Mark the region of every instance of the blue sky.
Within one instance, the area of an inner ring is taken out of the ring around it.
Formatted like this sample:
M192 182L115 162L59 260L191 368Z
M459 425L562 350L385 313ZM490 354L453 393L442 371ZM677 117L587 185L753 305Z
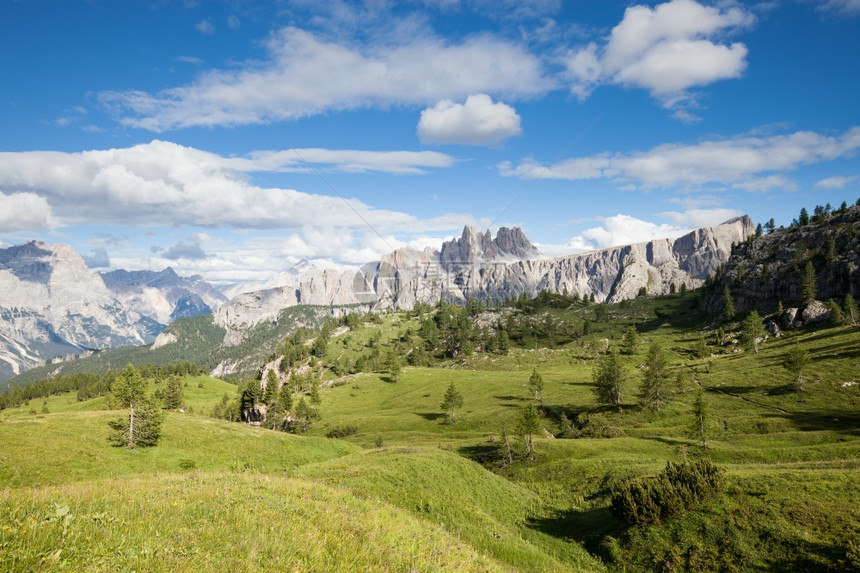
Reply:
M94 269L161 269L169 264L183 274L199 274L218 284L265 279L305 258L326 265L357 266L395 248L437 246L469 224L482 229L518 225L550 256L679 234L745 213L757 221L788 225L802 206L856 201L860 194L860 65L860 0L794 0L763 2L672 0L667 2L577 1L271 2L12 2L4 0L0 12L0 246L32 239L72 244Z

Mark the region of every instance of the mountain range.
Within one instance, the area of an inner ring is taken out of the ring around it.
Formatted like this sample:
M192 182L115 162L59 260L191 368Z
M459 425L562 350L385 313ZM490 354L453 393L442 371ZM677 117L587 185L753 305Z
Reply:
M227 298L199 276L187 278L178 276L170 267L160 272L119 270L102 274L92 272L79 254L67 245L32 241L0 250L0 382L45 361L98 349L151 343L167 324L179 317L211 312Z
M401 248L355 271L318 269L305 262L259 285L237 285L230 299L199 276L181 277L171 267L160 271L113 271L101 274L90 271L82 258L69 246L34 241L0 250L0 382L43 362L103 348L152 344L168 324L179 318L212 313L215 326L225 329L224 346L240 344L252 329L265 321L275 322L283 309L300 305L326 306L333 317L354 310L383 310L389 308L412 308L416 303L465 302L470 298L492 301L525 294L532 296L544 290L590 296L601 302L616 302L642 294L665 294L674 288L695 288L728 262L733 246L756 234L751 220L744 216L673 239L663 239L555 258L545 257L519 228L500 228L495 236L467 226L460 237L445 242L439 250ZM156 345L170 344L172 339L165 335Z

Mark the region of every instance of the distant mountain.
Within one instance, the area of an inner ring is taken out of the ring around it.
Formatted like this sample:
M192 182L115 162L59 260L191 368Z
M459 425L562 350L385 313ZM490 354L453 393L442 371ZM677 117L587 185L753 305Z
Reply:
M45 361L90 350L150 343L174 318L210 312L226 299L200 277L182 278L171 269L158 273L117 271L100 275L89 270L83 259L68 245L30 242L0 250L0 382Z
M165 325L179 318L210 313L229 299L200 276L181 277L170 267L161 271L128 271L120 269L100 274L106 286L124 305Z
M464 302L470 297L483 300L499 299L524 293L533 296L544 290L593 295L598 301L614 302L635 297L643 287L648 294L666 294L674 287L696 288L728 261L734 244L743 242L756 233L749 216L743 216L714 227L699 229L676 239L663 239L555 258L544 257L519 228L500 228L495 238L467 226L460 238L446 242L439 251L429 248L419 251L409 248L399 249L363 267L357 272L312 269L304 272L299 279L288 284L237 295L216 311L215 322L227 330L226 344L238 343L247 329L265 320L274 320L281 309L301 304L330 306L363 305L378 308L391 307L412 308L416 302L435 303L441 301Z

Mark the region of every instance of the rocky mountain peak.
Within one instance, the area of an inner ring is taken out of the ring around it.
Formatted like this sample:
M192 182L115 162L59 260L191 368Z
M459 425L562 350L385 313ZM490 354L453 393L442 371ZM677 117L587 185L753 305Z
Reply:
M460 238L445 242L442 246L440 254L440 260L443 265L470 265L478 263L499 262L508 262L541 258L541 254L534 245L525 235L519 227L509 228L501 227L494 238L489 230L483 233L470 226L466 226Z

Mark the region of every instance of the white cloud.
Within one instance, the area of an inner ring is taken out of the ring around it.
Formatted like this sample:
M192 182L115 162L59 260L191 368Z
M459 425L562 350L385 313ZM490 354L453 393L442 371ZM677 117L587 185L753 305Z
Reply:
M0 231L91 224L190 227L221 229L269 229L293 234L290 253L305 258L315 258L359 264L400 246L391 236L447 232L469 225L481 226L489 223L466 214L454 213L424 219L402 212L373 207L355 199L305 193L290 189L258 187L249 182L246 172L282 169L285 160L265 154L247 158L230 158L159 140L127 148L70 153L52 152L0 152L0 187L12 194L0 194ZM199 232L159 253L158 262L175 259L205 267L210 259L218 260L206 235ZM404 169L410 162L398 159L397 169ZM430 153L431 162L448 156ZM372 155L380 166L387 159Z
M648 241L655 239L672 238L680 236L690 231L692 227L669 224L656 224L623 214L599 219L603 225L587 229L564 244L558 245L539 244L538 248L545 254L549 256L561 256L573 253L602 249L611 247Z
M747 47L741 43L720 43L721 36L754 23L754 17L738 6L723 8L702 5L694 0L672 0L654 7L638 5L627 8L621 21L601 45L593 43L570 52L564 59L571 92L584 100L600 84L616 84L646 89L667 108L675 109L678 117L688 120L696 119L685 107L696 98L688 91L721 80L740 77L746 68Z
M215 33L215 28L213 24L207 20L201 20L195 27L200 33L209 35Z
M100 93L100 101L115 111L123 124L158 131L196 126L235 125L260 123L262 119L287 120L328 112L397 105L428 105L446 99L459 100L476 93L492 93L515 98L524 98L544 93L555 84L543 76L540 60L518 45L486 35L474 36L455 44L438 38L416 35L398 44L357 47L325 40L305 30L289 27L272 34L266 45L270 58L263 62L248 62L236 69L208 71L190 85L168 89L156 94L132 90Z
M818 181L814 184L814 188L819 189L843 189L848 185L858 179L859 176L853 175L851 176L834 176L825 178Z
M45 229L51 227L54 223L50 206L47 200L35 193L29 192L6 194L0 190L0 232L6 232L30 229Z
M762 191L774 188L795 189L796 185L783 175L804 165L824 162L854 154L860 147L860 127L854 127L837 136L824 135L813 132L801 132L763 137L746 135L688 145L680 144L664 144L647 151L611 154L606 153L563 161L553 165L543 165L530 158L525 159L515 166L508 162L497 165L500 174L528 179L535 177L572 180L604 178L621 183L634 183L647 188L658 187L673 187L690 188L728 185L753 191Z
M692 209L682 212L676 212L672 211L660 213L660 216L671 221L674 226L680 228L695 229L707 227L716 226L733 218L743 215L741 211L735 209L721 208L713 209Z
M438 152L339 150L334 150L315 148L302 148L294 150L268 151L257 151L249 153L245 158L236 158L225 161L230 167L239 171L252 172L301 172L309 170L308 163L318 166L325 166L333 170L352 173L377 172L396 174L424 174L428 168L448 168L456 162L452 156Z
M822 5L823 9L836 12L845 15L856 15L860 14L860 0L823 0Z
M420 140L424 143L447 144L473 144L480 145L496 143L521 132L520 117L512 107L502 102L494 102L490 96L485 94L475 94L468 97L464 104L455 103L450 100L444 100L432 107L422 111L417 131Z

